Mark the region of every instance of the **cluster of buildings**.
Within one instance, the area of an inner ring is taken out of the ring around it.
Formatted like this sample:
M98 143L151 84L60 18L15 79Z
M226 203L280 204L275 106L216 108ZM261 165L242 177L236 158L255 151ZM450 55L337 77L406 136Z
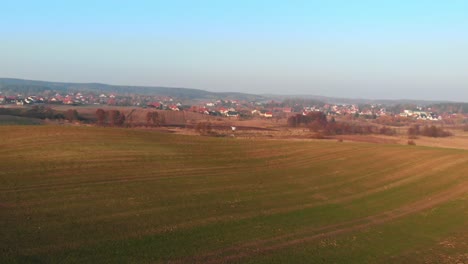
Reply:
M310 112L317 111L322 112L330 116L343 116L350 115L357 116L376 117L388 115L386 109L379 105L371 105L360 108L358 105L352 104L326 104L322 106L305 106L302 112L305 115Z
M399 114L402 117L409 117L420 120L432 120L436 121L438 120L442 120L442 116L432 112L421 111L419 110L415 111L411 110L404 110L403 112Z
M108 94L84 93L78 92L76 93L69 93L65 94L57 93L41 95L24 95L20 94L14 95L8 95L8 96L0 94L0 104L15 104L19 105L36 104L44 103L51 104L76 105L89 105L93 104L127 106L143 106L150 102L155 100L169 102L174 99L168 97L136 95L117 95L112 93Z
M168 104L161 101L157 102L148 102L145 107L163 110L181 111L181 110L216 116L232 117L249 116L255 116L267 118L271 118L279 115L283 116L284 113L293 113L292 108L290 107L267 107L265 102L252 102L237 100L214 100L216 101L202 102L195 102L190 105L183 105L180 103L176 103Z
M32 95L28 96L24 96L20 94L11 96L13 95L8 96L0 95L0 104L13 104L20 105L37 104L41 104L45 103L54 104L78 105L81 104L91 104L95 102L100 102L95 99L94 95L85 96L80 93L62 95L58 93L52 96Z
M145 107L158 109L163 110L179 111L183 110L208 115L217 116L236 117L240 116L240 112L237 110L242 108L239 101L224 101L220 100L213 102L201 103L197 105L184 105L179 102L176 103L172 100L168 102L160 101L147 103Z
M23 98L19 96L6 96L0 95L0 104L10 104L23 105L28 104L43 103L47 101L42 97L34 96L28 96L24 98Z
M92 104L101 105L135 106L174 111L190 111L208 115L229 117L250 116L255 116L264 118L283 117L288 117L295 114L301 114L306 115L311 112L319 111L331 116L344 116L351 115L357 117L363 116L367 118L376 118L380 116L396 116L405 117L422 120L442 120L442 116L430 111L430 108L424 109L422 107L414 108L418 110L405 110L400 113L394 113L388 110L382 105L371 105L359 106L355 104L348 104L286 105L282 103L271 101L244 101L238 100L186 101L183 103L171 97L163 96L131 95L102 94L78 92L65 94L30 95L26 96L18 95L4 95L0 94L0 104L13 104L22 105L47 103L52 104L77 105L88 105Z

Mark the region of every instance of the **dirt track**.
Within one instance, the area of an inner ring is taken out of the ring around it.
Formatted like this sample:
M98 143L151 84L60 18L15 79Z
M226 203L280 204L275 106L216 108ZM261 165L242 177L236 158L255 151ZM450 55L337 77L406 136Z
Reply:
M416 202L401 207L390 211L371 216L358 219L343 223L326 226L316 229L303 230L287 235L280 236L269 239L261 240L243 244L209 253L189 259L184 259L170 263L184 263L188 262L195 263L226 263L248 257L264 253L313 241L322 238L330 237L343 234L366 229L378 225L384 224L393 220L428 209L443 203L457 198L468 193L468 184L463 184Z

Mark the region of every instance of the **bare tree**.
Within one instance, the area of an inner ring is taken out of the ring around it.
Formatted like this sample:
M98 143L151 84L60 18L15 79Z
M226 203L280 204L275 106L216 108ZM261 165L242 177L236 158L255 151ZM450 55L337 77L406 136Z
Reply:
M110 110L109 112L108 110L109 124L112 126L121 126L125 120L125 116L124 115L121 115L120 111L116 110ZM123 116L123 119L122 117Z
M65 117L68 121L72 122L78 120L78 113L77 111L73 109L70 109L65 112Z
M161 124L161 119L160 121L159 113L155 111L151 112L148 112L146 116L147 125L151 125L158 126Z
M100 125L104 125L106 117L106 113L105 110L99 108L99 109L96 110L96 114L98 123Z

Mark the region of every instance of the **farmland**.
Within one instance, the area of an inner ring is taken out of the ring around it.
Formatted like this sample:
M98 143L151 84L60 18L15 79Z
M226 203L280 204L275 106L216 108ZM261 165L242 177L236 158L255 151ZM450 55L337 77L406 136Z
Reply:
M30 126L0 126L0 263L90 263L94 262L177 263L330 263L468 263L468 150L459 149L329 141L302 141L201 137L178 135L148 130L90 127Z

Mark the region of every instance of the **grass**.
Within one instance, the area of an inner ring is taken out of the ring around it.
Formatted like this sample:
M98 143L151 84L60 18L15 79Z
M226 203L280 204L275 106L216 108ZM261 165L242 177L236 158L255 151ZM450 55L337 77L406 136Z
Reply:
M323 238L297 247L293 247L265 256L255 257L249 260L249 263L368 263L465 263L462 261L454 262L452 258L460 257L466 252L466 248L458 248L450 247L451 251L449 255L436 254L430 251L447 250L440 246L444 237L468 232L468 226L466 222L466 213L461 217L451 217L454 211L466 212L468 208L466 201L458 200L440 206L434 211L416 213L408 217L390 222L377 227L371 227L355 233L336 236L332 238ZM466 242L466 236L457 238L462 241Z
M462 256L461 249L442 250L436 254L439 243L448 239L455 245L465 245L467 237L454 234L467 233L468 152L464 150L431 148L414 146L355 143L260 140L242 140L230 138L193 137L127 129L43 126L2 126L0 130L2 137L0 144L0 263L66 262L71 263L96 262L200 262L266 262L322 262L363 263L440 261Z
M0 125L39 125L43 123L43 121L39 119L33 118L20 117L16 116L6 115L0 115Z

